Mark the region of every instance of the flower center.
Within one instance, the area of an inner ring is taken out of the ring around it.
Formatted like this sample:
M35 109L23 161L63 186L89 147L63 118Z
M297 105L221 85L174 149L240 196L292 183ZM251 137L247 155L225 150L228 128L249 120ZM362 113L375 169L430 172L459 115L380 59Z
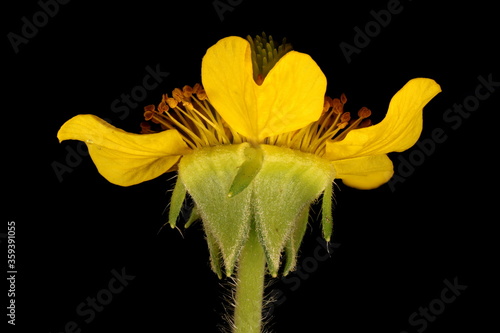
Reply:
M249 141L246 137L239 134L228 125L210 103L204 90L200 84L195 84L194 87L184 86L182 90L178 88L174 89L170 98L166 93L162 97L162 101L157 105L149 105L145 107L144 117L146 122L141 123L141 133L146 134L171 129L177 129L191 149L221 145L238 144ZM318 120L301 129L266 138L263 144L285 147L320 156L325 154L327 140L339 141L345 138L348 132L355 129L370 126L372 121L368 118L372 113L366 106L358 110L358 119L351 119L351 113L344 111L344 106L348 100L343 93L340 98L331 98L326 95L322 114Z
M284 38L281 45L277 46L271 35L268 38L264 32L261 37L257 35L254 39L247 35L247 39L250 44L253 69L253 76L254 80L258 85L262 84L266 76L278 61L281 58L287 53L292 50L292 45L286 42L286 38Z
M246 137L238 133L225 122L210 102L206 93L202 86L197 83L193 87L185 85L182 89L177 88L173 90L171 98L165 93L157 107L149 105L144 108L144 115L146 122L141 123L142 133L146 134L171 129L177 130L183 137L189 147L193 149L220 145L237 144L249 141ZM323 156L326 150L326 144L328 140L339 141L345 138L348 132L354 129L372 125L368 118L372 112L364 106L358 112L358 119L352 120L350 112L344 112L344 106L348 100L343 93L339 98L325 97L323 112L318 120L301 129L266 138L260 143L289 148L316 155ZM247 40L250 44L253 73L253 79L258 85L262 85L269 72L285 54L292 50L292 46L284 38L280 46L271 37L263 33L253 38L247 35Z

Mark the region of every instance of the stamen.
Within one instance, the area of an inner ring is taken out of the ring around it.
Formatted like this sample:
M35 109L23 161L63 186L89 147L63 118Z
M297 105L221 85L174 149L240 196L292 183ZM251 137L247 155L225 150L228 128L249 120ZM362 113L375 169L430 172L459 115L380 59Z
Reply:
M363 119L367 118L371 116L371 110L365 107L362 107L358 112L358 116Z
M173 98L178 102L180 102L184 99L184 95L181 89L177 88L175 88L172 93Z
M340 99L340 100L343 105L347 103L347 98L345 94L343 93L342 92Z
M346 121L346 122L339 123L337 126L338 129L343 129L350 123Z
M329 110L332 105L333 102L331 98L327 96L325 96L325 99L323 109L322 115L323 115Z
M372 123L371 119L364 119L358 126L357 128L360 129L358 128L363 128L368 127L372 125Z
M344 104L340 99L336 98L333 100L332 107L333 108L332 110L335 114L339 114L339 115L343 113Z
M358 112L358 119L352 119L351 112L344 112L344 107L347 102L347 98L345 94L341 94L340 98L335 98L325 97L322 113L319 119L306 127L292 132L283 134L267 139L266 143L290 148L316 154L322 156L326 150L326 142L330 140L337 141L344 139L348 132L355 129L370 126L372 122L367 118L371 115L371 111L365 107L361 108Z
M164 113L168 112L170 108L169 107L167 103L166 104L165 100L162 100L158 106L158 110L160 114L163 113Z
M205 91L198 82L193 87L186 85L181 89L177 88L172 91L172 98L163 93L162 99L158 106L150 105L144 107L144 118L146 122L141 123L141 133L146 134L153 133L164 130L175 129L181 134L190 148L194 149L209 146L232 144L238 144L249 140L238 133L225 122L210 103ZM291 148L322 156L326 150L326 142L330 140L337 141L343 140L351 130L371 126L370 116L372 111L364 107L357 112L358 118L353 120L351 112L343 110L348 98L342 93L339 98L332 98L325 96L322 113L318 120L303 128L290 132L266 138L262 143ZM273 60L284 49L283 45L277 51L274 47L274 41L270 38L266 42L266 56ZM257 84L261 84L265 78L264 73L257 73ZM256 43L262 44L266 36L257 38ZM262 60L260 64L266 66L268 60Z
M146 122L141 122L140 126L141 128L141 134L148 134L155 133L155 132L151 130L151 126L150 123Z
M144 108L144 117L146 121L148 121L152 119L154 114L155 109L154 105L149 105L145 107Z
M178 103L179 102L175 99L171 97L168 97L166 101L170 108L175 109L177 107Z
M199 100L202 101L208 98L205 91L201 85L202 84L196 83L193 88L192 93L196 95Z
M342 123L348 123L350 120L351 119L350 112L346 112L341 115L340 119Z
M193 88L191 88L191 87L187 85L183 87L183 93L184 97L188 99L192 96L193 92Z
M207 95L205 90L203 89L201 89L197 91L196 96L197 96L199 100L203 100L203 101L207 99Z
M197 94L198 92L198 91L202 90L202 88L201 84L197 83L193 86L192 92L193 94Z
M182 135L188 145L193 149L205 146L211 146L223 144L229 144L235 141L242 142L247 140L237 134L232 132L209 102L205 91L199 83L192 87L187 85L181 89L177 88L172 91L172 98L165 94L162 95L162 100L155 109L155 105L149 105L144 108L144 119L151 122L141 124L141 133L154 133L162 130L175 129Z
M333 139L333 141L338 141L343 140L350 131L357 128L363 120L364 119L368 118L371 114L371 110L365 107L362 107L358 112L358 114L359 118L350 124L351 125L340 134L340 135Z

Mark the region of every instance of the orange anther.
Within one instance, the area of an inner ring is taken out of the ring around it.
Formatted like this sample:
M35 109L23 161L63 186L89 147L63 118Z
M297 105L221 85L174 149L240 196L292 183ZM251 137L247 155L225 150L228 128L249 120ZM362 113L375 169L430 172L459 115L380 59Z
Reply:
M341 99L336 98L332 100L332 104L333 112L336 114L342 114L343 110L343 105L340 100Z
M205 100L207 99L207 95L205 90L202 88L201 88L196 92L198 93L196 93L199 100Z
M351 119L350 112L346 112L344 113L343 113L340 119L342 123L343 122L348 123L350 120Z
M358 116L363 119L370 117L371 113L371 110L365 107L362 107L358 112Z
M178 105L178 101L174 98L170 97L166 99L167 104L171 107L169 108L174 108Z
M202 84L196 83L193 88L192 91L193 94L197 94L200 90L203 90L202 86L200 85Z
M146 121L148 121L152 119L154 115L154 112L150 111L145 111L144 113L144 117Z
M327 112L330 108L332 105L332 100L329 96L325 96L324 104L323 109L323 113Z
M188 85L185 85L183 88L183 96L186 98L190 98L192 96L193 92L193 88Z
M372 123L371 119L363 119L363 120L359 125L357 128L361 128L368 127L372 125Z
M166 112L170 109L169 108L168 104L164 101L162 100L158 106L158 108L157 108L160 114L164 112Z
M343 92L340 97L340 100L342 104L346 104L347 100L347 98L345 94Z
M151 130L151 126L150 123L146 122L141 122L140 126L141 128L141 134L149 134L154 132Z
M173 98L178 102L182 101L184 99L184 95L182 91L178 88L175 88L172 93Z

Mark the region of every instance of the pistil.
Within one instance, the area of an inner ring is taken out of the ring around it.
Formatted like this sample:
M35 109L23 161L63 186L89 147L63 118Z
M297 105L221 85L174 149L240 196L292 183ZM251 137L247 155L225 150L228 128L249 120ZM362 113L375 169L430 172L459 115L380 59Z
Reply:
M247 39L250 44L252 61L253 73L254 80L258 85L262 85L266 76L279 60L281 58L287 53L292 50L291 44L287 43L285 37L283 40L281 45L277 45L271 36L268 37L264 32L261 37L258 35L254 38L247 36Z

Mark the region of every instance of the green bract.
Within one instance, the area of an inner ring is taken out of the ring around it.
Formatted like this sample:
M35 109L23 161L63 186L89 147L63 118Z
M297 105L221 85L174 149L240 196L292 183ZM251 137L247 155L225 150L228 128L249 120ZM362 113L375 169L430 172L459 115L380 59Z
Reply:
M179 164L179 177L172 196L171 210L169 217L171 225L174 226L187 190L195 202L195 213L201 217L208 241L213 270L221 277L222 263L226 274L231 275L238 260L239 254L248 237L251 228L255 228L259 241L265 252L269 273L274 276L278 274L282 253L286 253L284 273L288 273L295 265L296 255L307 225L310 204L325 191L323 210L331 205L331 188L335 173L331 163L315 155L270 145L261 145L256 148L247 143L236 145L223 145L198 149L191 154L183 157ZM330 230L324 230L324 236L329 237L332 228L331 216L324 216L324 226ZM332 209L326 209L330 214Z

